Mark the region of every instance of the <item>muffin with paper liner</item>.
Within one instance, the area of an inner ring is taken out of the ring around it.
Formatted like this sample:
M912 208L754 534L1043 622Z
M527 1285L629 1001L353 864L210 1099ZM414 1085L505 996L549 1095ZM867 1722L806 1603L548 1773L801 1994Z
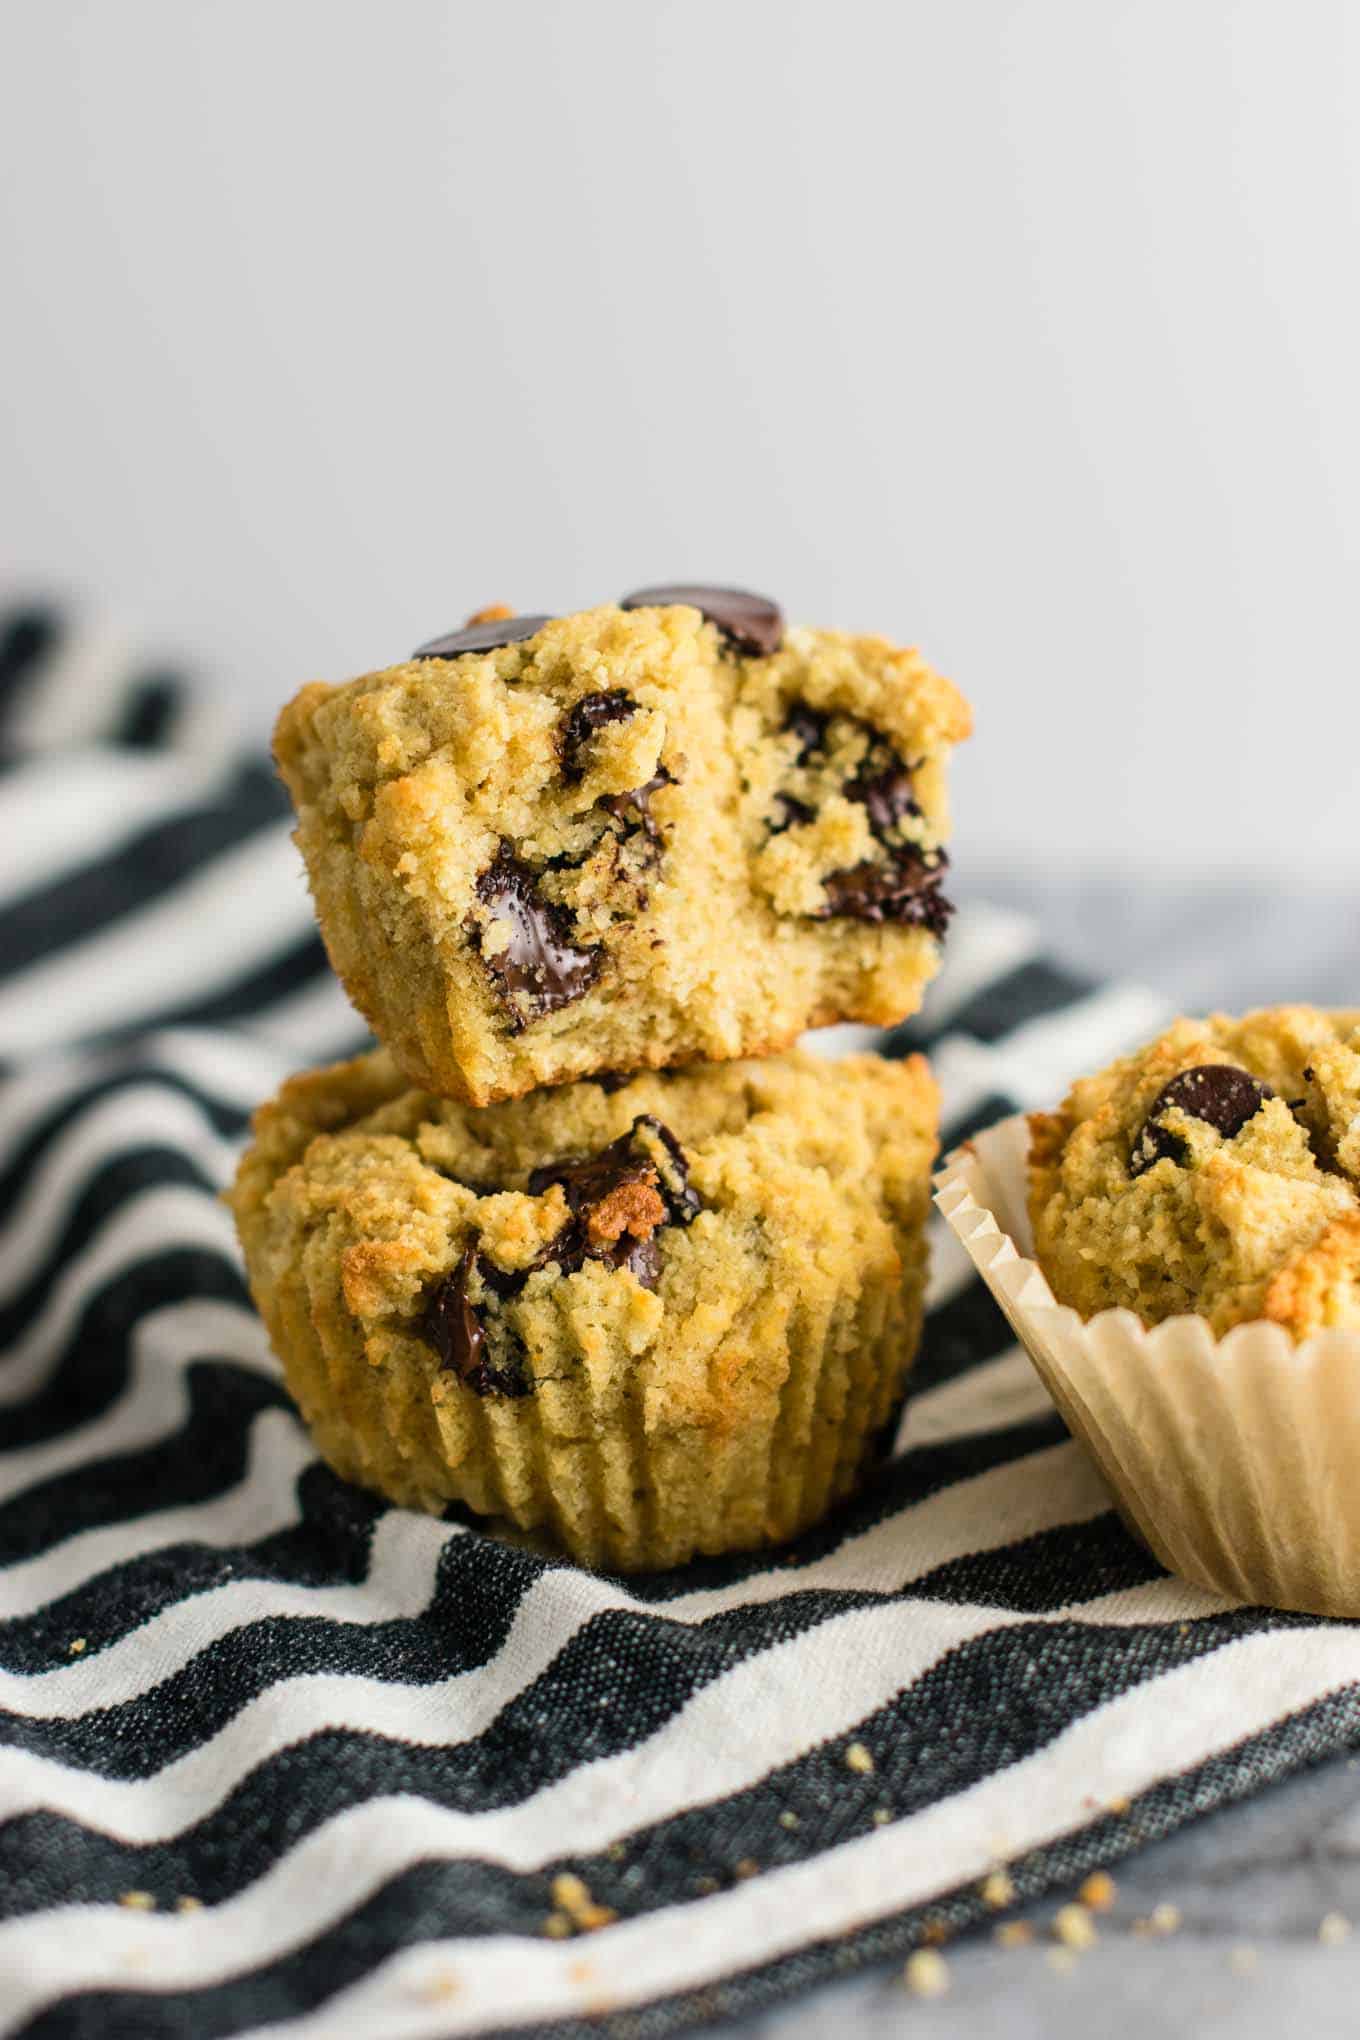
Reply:
M1169 1568L1213 1590L1249 1600L1333 1615L1360 1615L1360 1173L1360 1014L1295 1006L1176 1022L1151 1044L1074 1085L1059 1110L1004 1122L950 1158L938 1180L938 1202L1020 1336L1070 1426L1095 1455L1129 1522Z

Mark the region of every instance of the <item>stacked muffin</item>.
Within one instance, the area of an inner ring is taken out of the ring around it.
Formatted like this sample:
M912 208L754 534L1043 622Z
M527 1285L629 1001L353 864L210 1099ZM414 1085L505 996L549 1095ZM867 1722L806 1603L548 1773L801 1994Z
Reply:
M790 1537L850 1490L893 1418L919 1334L937 1098L923 1061L824 1060L789 1049L803 1028L845 1019L891 1024L916 1008L943 938L947 753L968 731L968 708L950 684L884 639L786 627L775 605L729 589L658 588L564 619L489 611L397 666L338 687L308 686L283 712L275 741L330 958L384 1047L352 1062L295 1079L261 1112L231 1195L255 1296L317 1445L337 1471L397 1501L439 1511L452 1500L552 1537L580 1562L634 1570Z

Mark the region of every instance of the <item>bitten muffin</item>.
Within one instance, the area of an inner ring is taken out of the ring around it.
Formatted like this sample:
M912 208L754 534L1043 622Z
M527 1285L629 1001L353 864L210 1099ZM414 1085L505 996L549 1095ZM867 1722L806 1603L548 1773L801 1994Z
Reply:
M790 1537L850 1490L896 1412L920 1330L938 1097L924 1062L794 1056L567 1086L479 1109L410 1088L385 1051L294 1079L259 1114L231 1196L254 1295L322 1455L341 1474L398 1502L438 1512L451 1500L551 1535L582 1564L644 1569Z
M329 955L351 997L412 1082L479 1105L603 1071L777 1052L808 1026L849 1019L889 1025L917 1008L951 911L943 894L947 752L970 728L963 698L916 655L879 638L786 627L773 604L725 589L657 589L562 619L492 613L391 668L339 686L307 686L281 714L275 742Z
M1179 1020L1151 1045L1074 1085L1060 1112L1031 1117L1029 1200L1037 1257L1057 1299L1086 1315L1125 1306L1150 1325L1186 1312L1201 1315L1216 1335L1251 1319L1274 1321L1298 1341L1326 1327L1360 1328L1360 1013L1329 1013L1301 1005L1259 1011L1240 1019Z

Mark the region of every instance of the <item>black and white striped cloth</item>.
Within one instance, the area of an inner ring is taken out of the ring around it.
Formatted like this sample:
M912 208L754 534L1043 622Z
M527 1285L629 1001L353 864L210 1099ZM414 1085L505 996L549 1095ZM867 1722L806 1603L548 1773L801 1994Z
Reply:
M335 1480L314 1458L249 1304L229 1221L218 1199L252 1106L292 1067L358 1047L363 1034L325 968L280 796L265 764L224 752L173 678L119 661L58 614L0 616L0 1574L0 2020L28 2036L428 2036L493 2032L661 2036L746 2010L984 1915L978 1882L1001 1860L1032 1896L1360 1735L1360 1631L1222 1602L1168 1579L1124 1531L979 1284L938 1229L929 1326L898 1455L862 1498L792 1549L628 1582L586 1575L447 1523L388 1509ZM1044 959L1029 923L973 906L961 914L928 1016L882 1044L931 1048L953 1136L1036 1102L1164 1017L1149 995L1086 986ZM557 1875L576 1874L617 1923L562 1941L544 1932Z

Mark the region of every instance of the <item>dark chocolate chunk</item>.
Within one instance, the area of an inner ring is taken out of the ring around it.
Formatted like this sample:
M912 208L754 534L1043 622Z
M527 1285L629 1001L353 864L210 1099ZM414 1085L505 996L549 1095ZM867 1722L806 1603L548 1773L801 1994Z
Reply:
M1165 1157L1182 1161L1186 1152L1184 1140L1158 1123L1162 1114L1173 1107L1214 1127L1226 1140L1235 1136L1274 1094L1271 1088L1235 1065L1204 1064L1182 1072L1167 1083L1155 1099L1130 1154L1129 1173L1136 1177Z
M570 1210L575 1214L597 1204L621 1185L643 1182L655 1172L650 1162L634 1151L632 1130L592 1155L569 1157L537 1166L528 1176L527 1189L530 1196L540 1196L556 1182L562 1186Z
M601 796L596 805L631 829L640 827L650 843L657 844L661 841L660 826L650 806L652 795L665 785L674 783L672 774L663 766L659 766L655 775L641 786L622 793Z
M806 702L799 702L792 707L787 717L786 728L796 736L800 747L795 762L802 765L814 752L824 749L830 715L813 709Z
M539 1258L541 1263L555 1262L565 1273L575 1272L588 1257L631 1270L645 1287L654 1287L661 1270L661 1252L654 1235L659 1226L670 1223L689 1225L702 1204L689 1182L686 1156L675 1135L651 1114L638 1115L629 1131L593 1155L571 1157L541 1165L529 1173L528 1194L541 1196L554 1182L562 1185L572 1217ZM664 1159L655 1160L637 1146L638 1131L645 1126L663 1148Z
M410 656L414 659L453 659L466 653L487 651L532 637L553 619L546 615L521 615L470 624L422 645Z
M780 818L770 825L769 834L774 835L784 833L790 826L805 824L814 820L816 811L811 805L789 794L781 792L775 794L774 799L780 813Z
M589 1079L607 1093L612 1095L632 1082L637 1073L636 1071L607 1070L596 1073Z
M563 776L570 782L578 781L584 774L579 752L595 731L606 724L628 718L636 712L637 704L622 688L591 693L577 701L563 719L559 739Z
M922 927L942 939L954 908L939 889L949 860L942 849L927 853L914 846L905 846L881 862L869 861L828 874L823 883L827 904L816 918L852 918L871 923Z
M508 945L491 955L482 947L482 958L517 1032L531 1021L574 1002L597 980L604 960L601 947L580 948L572 941L569 916L562 907L539 897L534 871L516 858L510 845L503 839L496 860L477 878L477 895L508 933Z
M778 606L766 598L743 590L697 584L673 584L643 588L621 598L620 606L625 609L683 604L697 608L739 651L754 656L767 656L777 651L783 639L784 619Z
M673 1223L689 1225L702 1208L701 1199L689 1183L688 1160L681 1144L673 1132L652 1114L641 1114L633 1121L632 1136L642 1127L647 1128L663 1147L668 1160L660 1166L662 1193L668 1205Z
M462 1384L480 1396L495 1394L518 1398L532 1393L533 1384L522 1364L510 1365L492 1358L486 1326L468 1294L468 1286L475 1272L487 1286L500 1293L492 1273L492 1265L469 1246L454 1270L438 1284L427 1305L424 1320L424 1334L439 1356L441 1368L454 1373ZM502 1282L523 1280L494 1270Z
M855 776L845 782L843 790L847 799L865 805L870 827L875 836L881 839L908 817L919 816L921 811L914 797L911 773L902 760L893 752L887 765L876 771L869 770L869 760L865 761Z

